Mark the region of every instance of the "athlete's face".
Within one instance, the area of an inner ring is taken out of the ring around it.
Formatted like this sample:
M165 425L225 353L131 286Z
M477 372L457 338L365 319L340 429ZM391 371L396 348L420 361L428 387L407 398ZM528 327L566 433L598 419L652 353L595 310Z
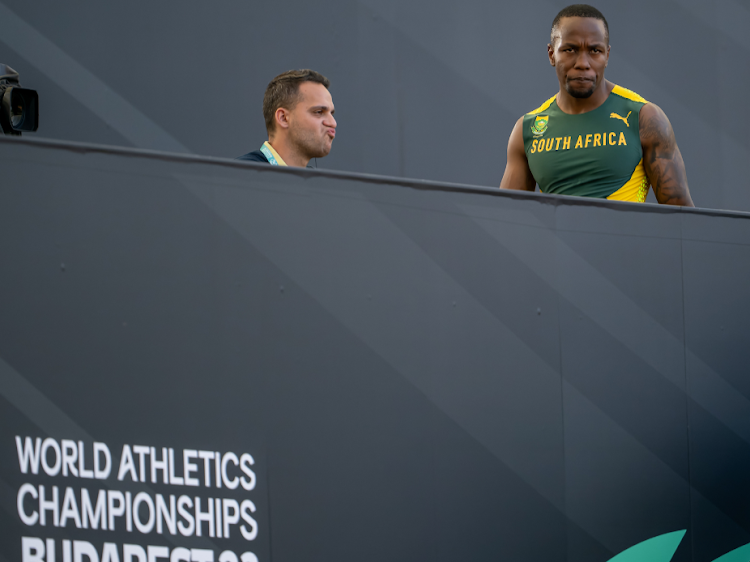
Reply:
M553 44L548 45L549 62L555 67L561 89L563 88L574 98L589 98L604 80L604 71L608 62L610 48L608 44L606 30L602 21L594 18L584 17L567 17L560 20L558 33Z
M318 158L326 156L331 150L332 142L335 137L337 124L334 115L335 111L330 92L321 84L307 81L300 84L299 89L300 98L289 116L289 134L291 140L303 154L310 158Z

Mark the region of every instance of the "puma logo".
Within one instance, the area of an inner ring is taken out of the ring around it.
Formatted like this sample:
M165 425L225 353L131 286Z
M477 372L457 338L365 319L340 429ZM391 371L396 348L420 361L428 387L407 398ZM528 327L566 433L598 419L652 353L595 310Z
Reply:
M610 114L610 118L615 118L623 121L629 129L628 119L632 111L630 111L624 118L614 112Z

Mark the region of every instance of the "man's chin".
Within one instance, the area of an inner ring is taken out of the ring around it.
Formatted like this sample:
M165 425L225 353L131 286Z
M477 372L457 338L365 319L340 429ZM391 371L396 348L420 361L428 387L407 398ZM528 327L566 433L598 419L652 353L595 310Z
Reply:
M586 89L577 88L571 87L573 86L569 83L565 85L567 91L572 97L582 99L588 98L594 93L595 89L595 84Z
M325 145L319 147L318 149L314 151L314 154L310 157L313 158L321 158L327 156L330 152L332 145L330 144L323 144Z

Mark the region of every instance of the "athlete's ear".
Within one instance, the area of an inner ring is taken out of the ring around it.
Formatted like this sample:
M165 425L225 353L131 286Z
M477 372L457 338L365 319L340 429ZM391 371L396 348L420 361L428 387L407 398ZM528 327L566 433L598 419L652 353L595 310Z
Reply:
M555 67L555 51L554 44L548 44L547 47L548 53L548 57L551 65Z

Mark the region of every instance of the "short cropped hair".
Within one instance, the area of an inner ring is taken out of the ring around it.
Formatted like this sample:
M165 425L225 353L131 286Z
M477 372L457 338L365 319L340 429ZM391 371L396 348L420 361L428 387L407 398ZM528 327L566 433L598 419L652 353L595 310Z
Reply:
M607 45L609 42L609 33L608 22L602 13L597 9L592 6L585 4L574 4L562 9L553 20L551 31L551 43L554 48L556 36L560 34L559 27L561 19L568 17L586 17L598 19L603 22L605 28Z
M280 108L292 110L299 100L299 84L309 81L322 84L328 89L330 85L330 81L320 73L309 69L300 69L285 72L277 76L269 83L265 92L263 103L263 111L266 127L269 133L275 129L275 112Z

